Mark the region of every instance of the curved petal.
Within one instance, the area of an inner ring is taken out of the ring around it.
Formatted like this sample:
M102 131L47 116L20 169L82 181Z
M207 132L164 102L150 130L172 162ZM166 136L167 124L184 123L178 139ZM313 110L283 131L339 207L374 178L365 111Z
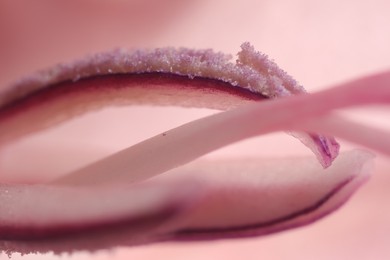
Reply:
M200 192L204 196L185 213L181 220L177 220L173 223L175 239L205 239L262 235L307 224L320 218L336 209L346 201L349 197L367 178L372 169L372 154L357 150L342 154L329 169L324 170L311 158L299 158L260 160L225 160L214 162L199 162L164 175L158 178L176 178L192 176L195 180L204 185Z
M119 245L137 244L157 240L160 234L156 233L157 228L187 208L196 197L196 185L186 182L185 188L181 183L173 182L161 184L146 184L134 186L122 185L107 186L98 188L83 188L37 185L0 185L0 251L28 253L36 251L41 252L53 251L58 252L88 249L92 251L103 248L107 249Z
M280 160L255 160L208 162L200 162L174 170L167 174L133 187L117 185L96 188L79 187L4 185L0 186L0 249L9 252L71 252L75 250L87 250L91 251L123 245L134 245L166 240L190 240L223 238L262 235L308 224L338 208L367 178L370 171L372 155L362 151L353 151L340 156L330 168L323 170L313 158L299 158Z

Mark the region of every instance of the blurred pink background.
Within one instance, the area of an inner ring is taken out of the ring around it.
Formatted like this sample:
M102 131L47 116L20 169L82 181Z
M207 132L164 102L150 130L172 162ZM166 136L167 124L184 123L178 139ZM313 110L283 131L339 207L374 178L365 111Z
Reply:
M390 2L386 0L309 1L255 0L228 1L224 0L104 0L54 1L50 0L22 1L0 0L0 87L4 87L22 76L57 63L74 60L87 54L119 47L135 48L140 47L182 46L197 48L209 48L235 54L242 42L249 41L259 50L267 54L311 92L338 82L380 70L390 69ZM390 206L388 202L390 195L390 159L378 156L376 170L371 180L338 212L310 226L261 238L194 243L167 243L131 248L121 248L113 251L94 254L78 253L60 259L295 259L390 259ZM0 151L0 170L3 178L14 181L23 180L37 181L53 177L180 124L214 112L209 110L169 108L131 108L109 108L72 121L57 128L24 139ZM284 134L277 133L243 142L214 153L209 157L228 156L285 156L294 154L310 154L299 142ZM388 117L390 110L386 108L349 111L362 120L390 128ZM27 255L22 259L58 259L51 255ZM353 145L343 143L346 150ZM20 158L27 162L21 166ZM12 259L23 258L16 255ZM50 162L46 161L50 153Z

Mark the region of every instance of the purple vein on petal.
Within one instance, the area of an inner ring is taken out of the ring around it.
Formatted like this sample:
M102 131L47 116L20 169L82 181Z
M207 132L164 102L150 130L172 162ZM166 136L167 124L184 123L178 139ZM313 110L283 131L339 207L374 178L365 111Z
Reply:
M90 184L106 183L112 181L134 181L148 178L189 162L214 150L246 138L275 131L293 130L320 131L322 124L327 134L340 133L343 137L348 139L348 131L341 132L337 125L332 127L327 120L321 121L322 117L334 109L351 106L364 105L376 103L388 103L390 99L389 88L385 88L380 84L370 87L378 92L366 91L366 84L375 83L372 76L358 81L353 86L349 84L314 94L297 96L249 105L194 121L169 131L164 135L158 135L82 169L65 176L55 181L55 183ZM363 130L354 132L354 136L351 135L351 140L359 143L360 138L366 140L367 131ZM384 150L368 140L364 144L385 152L390 149L386 144ZM329 95L343 97L335 102L324 102ZM376 77L390 78L390 73L385 73ZM347 121L339 120L341 124L350 125ZM381 135L389 136L387 132Z
M307 224L312 222L335 210L346 201L349 197L362 183L366 181L372 169L372 161L373 155L363 151L356 150L342 153L332 166L325 170L318 165L313 158L255 159L218 160L214 161L201 160L171 171L156 178L161 181L169 179L192 178L203 184L203 188L199 189L199 193L203 195L199 201L193 205L181 219L172 224L174 239L206 239L263 235Z

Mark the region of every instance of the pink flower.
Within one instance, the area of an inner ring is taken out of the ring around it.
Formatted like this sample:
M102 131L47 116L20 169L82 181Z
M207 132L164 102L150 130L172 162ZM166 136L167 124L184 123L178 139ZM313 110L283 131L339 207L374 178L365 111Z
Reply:
M388 1L326 1L318 2L298 1L291 2L245 0L227 4L223 1L132 0L128 1L58 1L39 0L31 2L5 1L0 3L0 93L12 80L59 62L69 62L88 53L94 53L120 46L140 47L181 46L200 48L211 47L232 54L243 40L250 40L258 48L277 60L278 64L298 79L312 93L319 88L389 68ZM182 243L159 243L149 246L123 247L115 252L116 258L139 258L202 259L210 257L228 259L387 259L390 230L388 220L390 211L387 206L389 159L379 155L375 160L375 173L367 184L342 209L314 224L267 236L253 237L249 239L219 239L214 242L210 240ZM194 114L209 114L195 110L135 108L131 107L104 110L38 133L20 138L0 148L0 183L25 184L30 188L46 182L62 173L69 173L82 166L148 137L193 119ZM257 158L278 155L299 157L304 147L288 136L281 133L248 141L223 149L216 154L226 167L253 172L257 179L266 159ZM298 124L315 132L336 135L342 151L350 149L346 138L385 152L387 144L368 128L341 127L346 121L333 115L344 115L345 108L333 110L331 117L320 121L316 120ZM353 112L366 126L376 121L381 128L388 124L386 107L372 110L365 106ZM188 176L202 177L197 172L212 168L217 176L222 176L229 186L224 190L233 191L226 176L232 176L231 182L237 183L237 174L220 174L225 168L195 162L180 168ZM160 181L169 181L167 189L182 175L173 170L158 177L147 187L143 186L140 190L149 190L153 194L166 194L162 185L151 185ZM37 189L37 193L45 199L45 192L58 201L61 196L68 197L66 193ZM23 259L53 259L50 255L23 256ZM105 259L105 249L102 254L88 254L88 258ZM151 196L148 205L165 205ZM339 160L345 160L343 152L327 171L338 165ZM189 198L190 190L184 188L182 199ZM261 183L248 178L249 182L238 182L242 185ZM25 192L27 204L33 209L29 194ZM66 258L85 259L81 253ZM32 248L30 241L26 244L25 253ZM85 193L84 200L79 195L81 205L88 197ZM327 101L333 101L335 95L329 95ZM269 181L275 176L274 166ZM201 180L191 184L197 188ZM117 241L107 240L106 246ZM3 240L2 245L13 245ZM110 195L120 194L106 190ZM31 216L29 208L25 208L26 213ZM256 156L256 160L250 160L249 156ZM348 158L353 158L357 154L350 154ZM243 104L240 97L237 104ZM291 173L299 179L298 173ZM54 215L45 215L50 219Z
M369 176L372 154L361 151L354 151L343 154L330 166L338 154L339 145L330 135L335 135L390 155L390 145L386 132L356 123L334 113L334 109L378 103L387 104L390 100L389 82L390 73L386 72L360 79L314 94L307 94L292 78L248 44L243 44L236 64L230 63L230 57L210 50L170 49L125 52L120 50L94 56L72 64L62 64L24 79L1 92L0 140L6 146L22 136L51 126L78 115L110 104L127 104L178 105L224 109L230 110L194 121L163 133L59 178L43 184L1 184L0 222L1 248L7 252L72 252L76 250L94 250L164 241L210 240L264 235L308 224L326 215L341 206ZM266 160L212 161L188 163L209 152L245 138L280 130L308 132L296 134L316 155L319 163L309 158Z

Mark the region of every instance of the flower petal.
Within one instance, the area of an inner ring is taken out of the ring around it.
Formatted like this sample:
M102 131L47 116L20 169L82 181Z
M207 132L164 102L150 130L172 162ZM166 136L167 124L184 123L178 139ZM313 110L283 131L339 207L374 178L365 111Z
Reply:
M170 172L155 179L131 188L121 185L89 188L33 185L1 185L0 190L0 249L9 252L71 252L75 250L87 250L91 251L123 245L135 245L167 240L187 240L210 239L262 235L308 224L338 208L367 178L370 171L372 155L361 151L353 151L340 156L330 168L323 170L313 158L299 158L280 160L254 160L207 162L198 162Z
M106 186L99 188L83 188L37 185L0 185L0 251L28 253L36 251L41 252L51 251L58 252L80 250L87 249L91 251L103 248L107 249L114 246L143 243L147 241L158 239L157 228L189 206L196 196L195 184L186 183L185 187L178 182L161 184L125 185Z
M205 239L262 235L307 224L320 218L336 209L347 200L352 193L366 180L372 169L372 154L356 150L342 154L329 169L324 170L311 158L299 158L264 160L225 160L214 162L198 162L157 178L157 179L184 178L191 176L204 186L199 192L204 196L190 208L182 218L172 223L175 239Z

